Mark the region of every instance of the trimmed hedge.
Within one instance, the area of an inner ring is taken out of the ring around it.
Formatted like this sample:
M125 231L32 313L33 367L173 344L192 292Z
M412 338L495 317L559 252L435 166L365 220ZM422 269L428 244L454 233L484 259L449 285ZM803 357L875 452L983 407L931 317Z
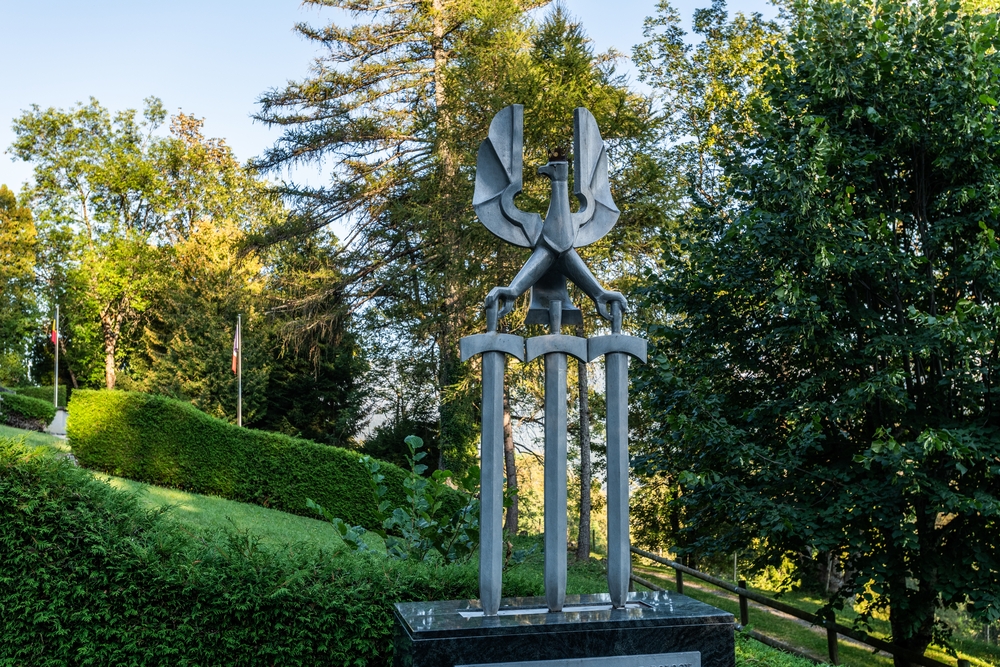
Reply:
M392 604L401 601L470 598L477 594L476 562L458 566L435 565L344 553L334 557L304 545L270 551L245 534L192 537L159 514L140 509L134 498L93 479L86 471L9 439L0 438L0 629L0 665L170 665L298 666L303 665L390 665L392 657ZM506 595L538 595L540 584L516 574L505 581Z
M51 404L53 397L53 387L24 386L12 388L14 391L22 395L47 401ZM61 384L58 388L58 405L65 408L67 404L67 388L65 384Z
M12 392L4 392L0 397L0 413L3 417L3 422L22 428L30 427L34 430L42 431L51 423L55 416L55 409L52 404L51 400L46 401Z
M66 432L76 457L82 466L135 480L233 499L315 518L316 514L305 506L308 497L348 523L373 528L378 524L374 511L377 506L368 473L356 452L274 433L237 427L200 411L187 403L158 396L132 392L100 390L75 390L72 395ZM394 508L405 504L404 469L383 462L382 471L388 491L387 498ZM465 505L457 491L454 496L454 511Z

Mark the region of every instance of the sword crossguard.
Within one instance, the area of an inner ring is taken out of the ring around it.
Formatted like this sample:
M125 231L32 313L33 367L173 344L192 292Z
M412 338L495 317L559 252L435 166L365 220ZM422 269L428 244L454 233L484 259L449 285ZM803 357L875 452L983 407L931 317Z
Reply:
M558 334L550 334L526 339L526 361L530 361L538 357L551 353L563 353L574 357L584 362L588 361L587 356L588 348L587 339L574 336Z
M486 333L468 336L460 339L460 357L462 362L466 361L474 356L488 352L500 352L514 357L521 362L525 362L525 341L523 337L511 334L503 334L494 331Z
M588 361L592 361L607 354L622 353L635 357L644 363L647 361L647 343L646 339L624 335L620 333L590 338L588 342ZM530 339L528 343L530 349Z

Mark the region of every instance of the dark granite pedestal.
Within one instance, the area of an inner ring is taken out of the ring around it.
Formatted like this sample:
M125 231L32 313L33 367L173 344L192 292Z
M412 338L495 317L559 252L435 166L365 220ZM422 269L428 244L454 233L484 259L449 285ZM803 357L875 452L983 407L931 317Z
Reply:
M484 618L476 600L404 603L395 604L395 667L444 667L535 664L541 667L735 667L733 615L688 597L668 592L630 593L626 609L612 610L609 595L567 596L564 612L547 613L544 598L504 598L499 617Z

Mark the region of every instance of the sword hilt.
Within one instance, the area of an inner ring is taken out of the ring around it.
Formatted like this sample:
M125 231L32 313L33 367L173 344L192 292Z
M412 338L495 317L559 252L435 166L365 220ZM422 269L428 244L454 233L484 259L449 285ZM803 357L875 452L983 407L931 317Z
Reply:
M621 334L622 326L622 319L623 315L620 302L616 301L611 302L612 326L612 334Z
M499 299L486 307L486 314L487 332L496 332L498 319L498 305Z

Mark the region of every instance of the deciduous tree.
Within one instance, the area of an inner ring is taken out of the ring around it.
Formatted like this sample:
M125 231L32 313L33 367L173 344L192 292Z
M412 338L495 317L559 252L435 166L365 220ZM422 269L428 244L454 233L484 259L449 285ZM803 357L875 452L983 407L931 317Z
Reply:
M767 54L759 94L732 138L735 149L722 163L725 200L702 202L685 221L689 234L670 249L648 292L649 303L663 307L668 317L649 331L655 344L644 392L658 419L649 465L680 478L691 548L730 553L755 537L763 539L762 560L776 562L786 554L834 553L846 563L847 577L833 602L858 596L866 613L888 612L893 641L918 652L943 637L934 610L967 603L984 620L1000 617L1000 554L994 537L1000 530L1000 425L993 403L1000 321L1000 249L998 245L1000 174L995 94L998 86L997 16L927 0L906 3L806 0L791 4L785 34Z
M0 384L15 385L26 381L27 371L25 362L29 354L31 337L38 328L34 272L36 263L37 235L30 209L19 203L14 193L4 185L0 185Z

